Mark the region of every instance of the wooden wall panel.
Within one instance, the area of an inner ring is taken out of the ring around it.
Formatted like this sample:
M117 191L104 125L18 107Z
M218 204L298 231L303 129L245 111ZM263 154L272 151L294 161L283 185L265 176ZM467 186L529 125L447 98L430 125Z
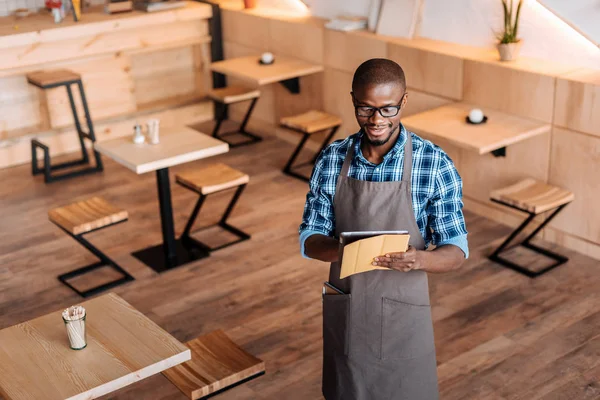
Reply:
M255 107L252 115L252 119L267 123L274 125L276 124L275 112L276 108L275 103L275 90L274 85L264 85L259 88L261 95ZM224 52L225 58L230 58L254 55L259 55L261 50L256 48L238 44L231 42L224 42ZM248 101L242 103L229 106L230 114L231 120L241 121L243 118L249 105ZM231 77L227 77L227 84L241 84L247 87L248 83Z
M600 136L600 71L592 71L586 70L579 72L573 73L557 80L555 107L555 124L562 127L583 132L594 135Z
M414 88L435 95L449 98L459 100L463 97L463 61L461 58L444 54L432 52L407 46L397 43L390 42L388 45L388 57L398 63L404 70L408 88Z
M372 34L357 32L348 32L348 33L327 29L324 30L324 61L325 65L339 70L353 74L358 66L363 62L369 59L376 58L387 58L387 44L380 39L378 39Z
M297 58L318 64L323 64L324 27L314 18L302 18L285 20L271 19L268 20L269 28L269 40L270 38L269 50L273 52L276 58L278 54Z
M464 187L464 195L472 198L481 202L487 202L491 191L514 183L528 176L546 182L548 173L550 148L550 133L541 135L507 147L506 157L495 157L491 154L482 155L466 150L460 149L460 167L459 171L463 179Z
M260 52L269 50L269 24L265 18L246 12L222 8L221 10L223 41L226 42L235 43L259 49Z
M40 109L39 97L40 93L36 88L28 84L25 76L14 76L10 77L0 78L0 139L10 137L10 131L36 126L42 123L44 119Z
M506 67L496 64L465 60L464 69L464 101L479 106L485 111L485 106L501 111L550 123L552 122L555 79L554 77Z
M88 61L77 61L64 66L81 74L90 111L93 121L111 116L128 114L137 110L134 92L134 87L130 72L131 66L129 56L109 56L104 58ZM52 128L73 125L73 118L65 88L61 87L46 91ZM78 90L73 90L81 122L85 123Z
M553 135L549 179L549 183L563 187L572 191L575 195L575 200L569 205L551 222L551 226L560 230L596 243L600 243L600 207L598 207L598 197L600 193L600 180L597 175L600 165L600 138L595 137L559 128L554 128Z
M134 55L131 56L131 75L135 89L135 99L139 108L147 104L171 98L199 95L196 85L196 72L194 62L194 51L191 46L181 47L157 52Z
M275 112L275 117L278 122L283 117L302 113L311 110L323 110L323 97L324 93L323 89L324 73L318 73L305 76L300 78L300 93L296 94L290 93L282 84L274 84L275 102L276 107Z
M402 116L405 117L416 114L454 102L446 98L436 96L413 89L408 89L407 102L406 107L402 111Z
M0 70L6 68L20 68L78 58L88 57L164 45L175 42L194 41L199 41L208 36L208 27L206 21L192 20L190 21L181 21L162 25L142 27L134 30L124 30L95 35L55 41L49 41L31 44L26 46L3 49L0 59Z
M342 119L343 123L336 135L335 139L344 138L358 131L359 127L356 120L350 94L353 74L340 71L326 66L324 76L324 111L338 116Z

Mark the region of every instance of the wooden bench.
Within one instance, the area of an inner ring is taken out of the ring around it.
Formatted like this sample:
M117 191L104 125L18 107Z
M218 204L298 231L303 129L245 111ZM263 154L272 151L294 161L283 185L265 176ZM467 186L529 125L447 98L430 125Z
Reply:
M293 116L285 117L280 120L280 125L289 129L303 134L302 138L283 169L283 173L309 182L309 177L296 172L293 170L305 165L314 164L319 154L329 143L343 122L339 117L319 111L312 110L301 114ZM319 150L309 163L294 166L295 161L304 146L311 135L325 131L329 131Z
M528 218L495 250L489 258L494 261L532 278L539 276L568 261L566 257L535 245L530 242L534 237L548 223L568 204L574 200L574 194L565 189L528 178L510 186L493 191L490 196L492 201L518 210L529 214ZM529 225L537 215L549 211L553 212L529 235L525 239L511 247L522 246L553 259L554 263L538 271L532 271L501 256L511 241Z
M215 103L216 124L213 130L212 136L227 142L232 147L236 147L261 141L261 137L253 133L247 131L246 127L256 103L261 95L258 89L249 88L239 85L234 85L226 87L211 90L208 95ZM250 105L238 130L229 132L219 133L221 125L228 115L228 105L251 100ZM241 135L246 137L247 140L231 142L223 138L231 135Z
M242 241L250 239L250 235L227 223L229 217L241 194L249 181L249 175L228 166L222 163L217 163L204 168L192 171L180 173L176 175L176 182L186 188L196 192L200 196L181 236L182 241L194 244L208 251L215 251ZM237 188L226 210L218 223L205 227L199 230L204 230L217 225L238 237L238 239L218 246L212 247L198 240L191 237L191 229L198 215L202 205L207 196L211 194L227 190L233 188Z
M101 260L95 263L61 275L57 279L83 297L87 297L132 280L134 278L112 260L86 240L82 235L126 221L128 217L127 211L119 208L98 197L88 199L50 210L48 214L49 220L60 228ZM122 277L116 280L82 291L70 284L69 280L103 267L111 267L120 273Z
M94 150L95 166L90 166L90 159L85 144L86 139L94 143L96 140L93 125L89 111L82 80L80 75L72 71L64 69L40 71L32 72L26 75L28 82L42 90L50 89L62 86L66 88L72 112L77 133L78 133L81 151L82 155L80 159L52 165L49 147L37 139L31 139L32 171L32 175L44 174L44 182L49 183L64 179L103 171L103 166L100 154ZM84 112L84 115L88 129L86 132L82 129L74 99L71 85L77 85ZM53 171L80 166L87 165L87 168L81 168L58 174L53 173ZM38 167L37 149L43 150L43 168Z
M213 396L233 387L265 374L265 363L261 360L248 353L238 346L220 329L192 340L185 344L191 349L191 360L162 372L182 393L192 400L202 399Z

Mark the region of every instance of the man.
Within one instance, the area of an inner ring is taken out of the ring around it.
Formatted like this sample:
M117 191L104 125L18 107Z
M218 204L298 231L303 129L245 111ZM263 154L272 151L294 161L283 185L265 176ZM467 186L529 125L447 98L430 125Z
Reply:
M318 156L310 181L300 233L302 252L307 257L330 262L329 282L346 294L323 295L323 394L327 400L430 400L438 398L435 351L427 279L427 273L440 273L458 269L468 256L467 233L462 212L462 181L450 158L438 147L406 130L400 122L401 112L407 102L406 84L403 69L390 59L371 59L359 66L354 75L351 95L360 131L343 140L334 141ZM390 270L375 270L340 279L340 268L338 264L339 234L345 231L379 231L384 230L408 230L411 235L407 252L393 252L375 257L372 265L386 267ZM432 251L424 251L431 242L437 247Z

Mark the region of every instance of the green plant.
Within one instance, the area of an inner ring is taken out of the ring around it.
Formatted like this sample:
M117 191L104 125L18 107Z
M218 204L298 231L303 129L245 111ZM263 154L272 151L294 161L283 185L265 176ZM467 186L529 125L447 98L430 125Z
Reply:
M523 0L519 0L516 10L514 14L514 22L513 19L513 15L514 9L513 4L513 0L510 0L510 5L506 0L502 0L503 9L504 13L504 31L496 36L501 44L516 43L520 41L517 35L518 33L518 28L520 12Z

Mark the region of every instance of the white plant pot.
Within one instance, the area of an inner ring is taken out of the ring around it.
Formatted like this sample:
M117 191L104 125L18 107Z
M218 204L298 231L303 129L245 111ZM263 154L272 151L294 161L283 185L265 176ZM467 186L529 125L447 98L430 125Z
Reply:
M497 47L501 61L511 61L515 60L518 56L520 51L521 46L521 42L515 42L517 43L497 44Z

